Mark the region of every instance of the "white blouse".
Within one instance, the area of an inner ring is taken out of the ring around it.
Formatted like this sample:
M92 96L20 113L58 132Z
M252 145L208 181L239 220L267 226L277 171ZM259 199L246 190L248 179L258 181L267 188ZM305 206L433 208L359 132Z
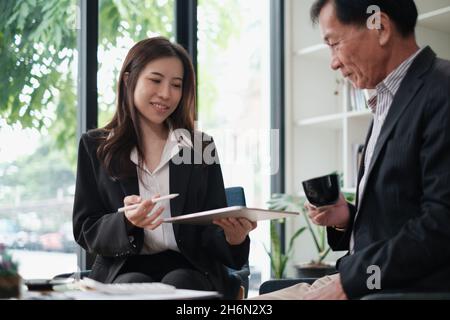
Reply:
M139 188L139 192L142 199L151 199L157 194L163 196L170 193L170 176L169 163L172 158L177 155L183 146L192 147L192 143L190 138L186 136L182 130L176 131L170 130L159 164L152 173L143 162L143 170L139 170L138 165L138 155L136 147L131 151L130 158L132 162L136 164L138 177ZM172 224L164 223L154 230L144 229L144 244L140 254L153 254L167 250L172 250L180 252L176 242ZM151 213L163 206L164 210L160 217L165 218L171 217L170 200L164 200L157 203Z

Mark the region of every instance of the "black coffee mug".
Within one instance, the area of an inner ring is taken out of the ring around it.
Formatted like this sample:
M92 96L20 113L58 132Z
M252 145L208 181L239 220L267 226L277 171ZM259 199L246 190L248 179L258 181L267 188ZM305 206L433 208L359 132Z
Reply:
M340 189L339 178L338 174L331 174L319 177L318 177L304 181L302 183L306 197L311 204L317 207L335 204L339 199Z

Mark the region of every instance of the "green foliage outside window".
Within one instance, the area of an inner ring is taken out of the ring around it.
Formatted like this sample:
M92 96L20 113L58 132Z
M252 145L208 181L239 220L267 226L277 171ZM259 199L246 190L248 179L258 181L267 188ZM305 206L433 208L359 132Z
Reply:
M16 275L18 271L18 264L15 262L5 246L1 243L0 244L0 276L5 276Z
M76 76L70 67L77 54L77 2L73 0L19 0L17 1L0 1L0 21L7 21L0 28L0 62L4 76L0 80L0 92L7 93L0 95L0 117L6 120L6 125L18 125L22 128L33 128L41 132L49 132L53 138L53 145L60 149L66 149L73 170L75 165L76 136ZM101 23L99 42L99 50L107 51L116 46L119 38L129 36L137 41L149 36L152 31L169 37L172 33L173 7L166 1L149 0L143 1L119 1L109 0L100 2L99 14ZM113 85L115 79L110 79Z
M15 1L0 1L0 63L3 75L0 80L0 130L7 126L24 129L28 128L41 133L41 144L33 154L21 157L12 162L0 164L0 174L3 190L0 194L0 204L11 204L11 200L14 196L10 190L27 189L22 200L46 199L59 188L67 189L74 183L75 175L77 142L76 138L77 118L76 114L77 96L77 17L79 10L76 0L19 0ZM99 0L99 45L98 50L106 53L118 47L125 37L137 41L157 34L165 36L174 41L174 0ZM229 38L236 35L239 19L238 0L226 0L227 4L217 1L200 1L199 8L215 19L214 24L205 24L200 31L206 39L205 55L206 59L202 60L200 91L208 93L218 92L213 81L206 81L214 77L207 57L227 46ZM99 125L104 125L110 118L115 108L114 101L110 101L99 95ZM114 97L116 80L119 72L120 64L107 79L97 79L101 82L108 82L108 94ZM202 113L213 107L214 95L210 97L204 94ZM103 66L103 61L99 61L99 71Z
M74 181L77 143L76 138L77 118L76 114L77 94L76 90L77 26L77 15L79 11L76 0L19 0L15 1L0 1L0 63L3 75L0 80L0 131L5 125L23 129L30 128L42 134L44 144L36 150L36 154L23 157L11 163L0 163L0 175L3 187L15 188L49 174L54 176L71 174ZM158 34L165 36L174 41L174 0L99 0L99 51L107 52L115 49L123 38L130 38L136 41ZM227 46L228 40L237 34L240 18L237 0L227 0L225 4L223 1L199 1L199 8L215 22L203 25L199 32L206 40L207 45L203 53L206 58L202 60L200 90L204 92L202 112L206 113L214 104L215 95L210 93L218 92L213 81L207 81L214 77L213 68L209 67L210 61L207 57ZM99 125L104 125L109 119L115 108L114 101L106 101L100 94L99 99ZM37 157L43 162L60 157L59 164L51 169L46 166L25 171L26 166L36 162ZM109 82L109 94L115 96L115 85L120 66L117 66L109 79L99 79L99 82ZM31 193L38 198L54 187L36 184ZM0 194L0 204L10 201L9 196ZM99 60L99 70L104 65Z

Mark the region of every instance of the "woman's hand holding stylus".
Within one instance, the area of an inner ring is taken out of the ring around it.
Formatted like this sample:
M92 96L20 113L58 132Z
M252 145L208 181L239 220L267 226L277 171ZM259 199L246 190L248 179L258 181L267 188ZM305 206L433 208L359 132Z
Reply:
M149 214L154 208L156 204L150 200L144 200L142 201L141 197L134 195L124 197L124 206L126 207L135 204L140 204L137 208L130 210L125 210L124 214L130 223L138 227L153 230L160 226L162 223L162 219L158 219L164 210L164 207L160 207L154 212L149 215Z

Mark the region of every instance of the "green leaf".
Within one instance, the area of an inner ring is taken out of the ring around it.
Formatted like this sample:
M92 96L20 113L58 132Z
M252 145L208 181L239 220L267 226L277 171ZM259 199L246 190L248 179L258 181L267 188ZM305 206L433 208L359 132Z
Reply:
M25 2L23 2L19 10L18 22L17 23L18 29L23 29L25 24L26 18L28 17L29 13L29 7L27 3Z
M289 242L287 253L289 254L292 251L294 242L297 237L303 233L306 229L306 227L301 227L301 228L297 230L291 238Z

